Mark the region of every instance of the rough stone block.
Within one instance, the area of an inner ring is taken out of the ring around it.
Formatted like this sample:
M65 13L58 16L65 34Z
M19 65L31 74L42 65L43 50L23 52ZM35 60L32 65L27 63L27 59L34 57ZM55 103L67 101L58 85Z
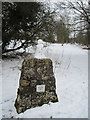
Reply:
M54 76L52 62L50 59L43 59L29 58L25 58L22 64L21 74L20 78L18 91L17 94L17 98L15 102L15 106L17 111L17 113L21 113L28 109L39 106L42 106L44 104L48 104L50 102L58 102L58 99L56 93L55 77Z

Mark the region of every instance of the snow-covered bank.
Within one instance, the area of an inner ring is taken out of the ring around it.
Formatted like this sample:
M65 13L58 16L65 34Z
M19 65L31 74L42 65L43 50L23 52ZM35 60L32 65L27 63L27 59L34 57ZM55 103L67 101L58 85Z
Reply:
M15 59L3 60L3 65L2 63L3 69L2 76L2 86L3 94L2 103L1 102L0 104L2 104L2 116L4 118L8 118L12 117L16 118L20 117L21 118L50 118L51 116L54 118L87 118L88 116L88 51L86 50L84 50L79 46L68 44L64 44L63 46L60 44L47 44L47 48L46 45L46 43L40 43L40 47L39 45L37 45L37 49L35 55L35 57L39 58L43 58L44 57L52 59L54 68L54 72L56 80L57 93L59 100L59 102L55 103L49 103L48 105L46 104L40 107L30 109L23 113L19 115L17 114L15 109L14 104L16 98L17 90L19 82L20 72L19 68L20 68L22 61L22 59Z

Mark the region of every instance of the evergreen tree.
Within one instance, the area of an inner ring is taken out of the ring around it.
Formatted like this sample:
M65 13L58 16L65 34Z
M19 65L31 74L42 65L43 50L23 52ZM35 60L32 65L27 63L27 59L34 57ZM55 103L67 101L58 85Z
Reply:
M62 43L62 44L67 42L68 44L69 38L69 30L66 26L62 20L61 20L57 22L56 27L57 41L57 42Z
M3 16L2 21L2 39L3 43L2 47L3 53L5 52L17 50L18 49L24 47L28 45L27 43L33 43L32 38L35 34L36 30L34 31L34 27L35 27L35 29L38 24L37 16L39 11L40 11L40 4L35 2L30 3L24 2L18 3L20 2L14 3L4 2L6 3L2 3L2 12ZM14 41L13 48L9 50L8 51L7 47L12 41L13 40L14 40L13 43ZM20 46L15 48L16 44L17 46L17 41L21 42L21 45ZM25 40L24 42L21 40ZM34 32L32 32L33 30Z
M21 48L25 48L29 46L30 45L35 44L35 40L40 37L42 40L43 36L42 38L41 34L44 34L44 38L45 37L48 35L47 30L48 27L48 30L53 23L52 21L53 17L53 12L51 13L49 9L47 10L46 11L42 3L36 2L13 2L15 3L4 2L2 5L2 15L3 13L2 22L2 32L3 30L2 39L3 40L2 51L3 53L12 51L17 50ZM11 49L8 49L8 45L10 45L12 41L13 45ZM19 45L21 46L17 46L17 43L21 44ZM46 30L46 36L44 33Z

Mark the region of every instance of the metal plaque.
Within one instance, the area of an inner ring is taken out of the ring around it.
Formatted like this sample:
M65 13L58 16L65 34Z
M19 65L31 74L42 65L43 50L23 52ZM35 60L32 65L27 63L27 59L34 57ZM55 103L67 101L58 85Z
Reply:
M45 85L37 85L36 88L36 92L45 92Z

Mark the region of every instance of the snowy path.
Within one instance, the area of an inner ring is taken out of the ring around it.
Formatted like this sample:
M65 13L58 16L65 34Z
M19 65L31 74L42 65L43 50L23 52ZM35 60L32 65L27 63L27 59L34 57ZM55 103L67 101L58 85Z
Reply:
M2 114L3 118L8 118L12 117L17 118L19 117L24 118L50 118L51 116L54 118L87 118L88 116L88 51L86 50L81 49L81 47L75 45L65 44L62 46L59 44L49 44L49 46L43 48L42 53L45 57L52 59L53 63L56 81L57 93L59 100L59 102L57 103L51 103L47 105L46 104L40 107L30 109L23 113L19 115L17 114L15 109L14 106L14 102L16 98L17 90L19 82L20 72L21 71L17 68L21 66L22 60L18 59L10 60L4 60L3 63L3 70L2 77L3 75L2 82L3 93L2 104ZM40 57L40 52L39 55Z

